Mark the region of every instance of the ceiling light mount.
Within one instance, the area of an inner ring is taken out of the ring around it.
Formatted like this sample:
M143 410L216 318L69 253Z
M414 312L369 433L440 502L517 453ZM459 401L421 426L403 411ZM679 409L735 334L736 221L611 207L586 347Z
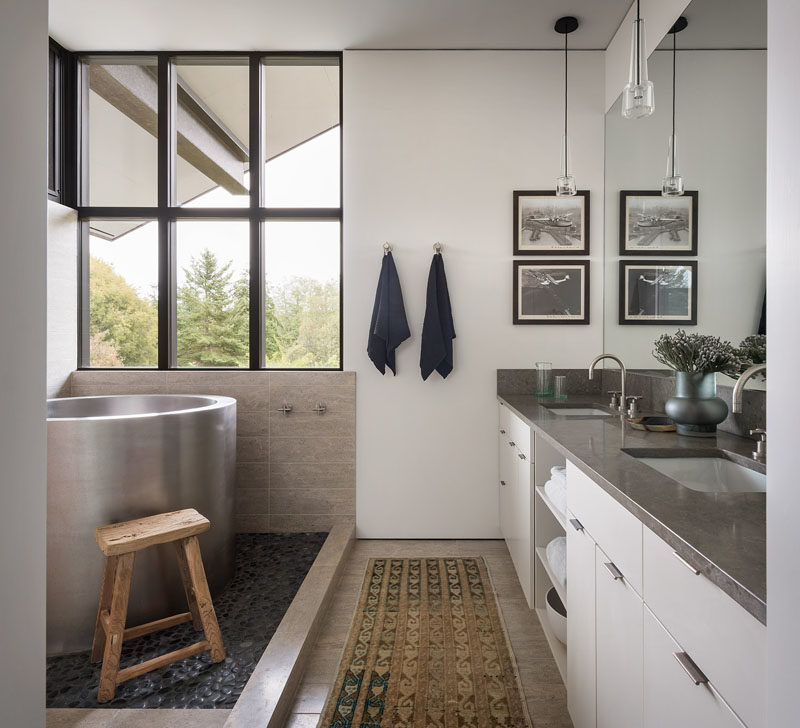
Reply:
M579 21L573 16L564 16L557 20L554 26L555 31L560 34L569 34L575 31L579 26Z

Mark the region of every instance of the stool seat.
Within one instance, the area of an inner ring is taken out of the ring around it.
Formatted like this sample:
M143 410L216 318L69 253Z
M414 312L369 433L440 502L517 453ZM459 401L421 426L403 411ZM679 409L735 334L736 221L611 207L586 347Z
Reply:
M96 528L95 538L106 559L91 655L92 662L102 661L98 690L98 702L105 702L113 698L118 684L174 662L204 652L209 652L211 661L217 663L225 659L225 649L207 583L197 535L211 528L209 520L193 509L185 509ZM127 611L136 552L148 547L168 543L173 543L189 611L126 629ZM198 632L203 631L205 639L123 669L119 668L122 645L124 641L191 621Z
M184 509L96 528L94 535L99 547L106 556L115 556L141 550L154 545L171 542L204 532L210 528L210 521L194 509Z

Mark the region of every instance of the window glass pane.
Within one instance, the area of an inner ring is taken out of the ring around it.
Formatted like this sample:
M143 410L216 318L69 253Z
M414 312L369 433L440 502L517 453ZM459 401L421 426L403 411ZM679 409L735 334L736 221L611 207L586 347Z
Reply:
M247 58L211 61L196 59L178 59L175 68L177 73L176 162L177 204L195 207L241 207L249 205L249 63Z
M265 222L265 309L265 332L266 366L276 368L335 368L340 366L340 223L336 221L318 221L284 222Z
M222 221L189 220L177 222L177 363L179 367L249 367L249 223L245 221Z
M154 221L128 220L91 220L89 226L89 367L157 367L158 224Z
M57 122L56 117L56 91L57 87L56 80L56 72L57 66L55 52L50 48L49 53L48 76L48 142L47 146L48 166L48 191L57 192L56 167L55 157L56 151L56 126Z
M157 202L157 182L158 86L156 58L137 58L135 63L116 61L108 63L89 60L88 65L89 87L88 119L83 120L88 125L88 172L89 206L155 206Z
M264 119L265 187L264 204L269 207L339 207L340 198L339 61L331 65L295 65L267 63L264 68Z

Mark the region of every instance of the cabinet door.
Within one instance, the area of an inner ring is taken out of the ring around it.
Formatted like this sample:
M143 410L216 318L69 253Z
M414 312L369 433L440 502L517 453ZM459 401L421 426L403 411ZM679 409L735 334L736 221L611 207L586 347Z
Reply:
M595 543L572 513L567 512L568 521L566 530L568 587L567 594L567 639L568 653L567 668L568 708L575 728L595 728L596 722L595 582Z
M686 654L645 606L644 617L644 728L672 728L679 726L686 728L743 728L743 725L710 684L702 680L702 672L689 673L675 657ZM690 671L701 668L692 662L687 664Z
M510 551L512 541L514 537L513 530L514 526L513 519L513 505L515 498L517 475L517 452L508 435L501 432L498 439L499 461L499 471L500 525L502 534Z
M596 674L597 696L597 728L638 728L642 727L643 709L642 693L643 689L643 602L618 569L598 545L596 549L595 577L596 581ZM571 577L568 583L568 591L573 586Z
M513 521L510 551L518 577L529 606L533 605L532 594L531 571L532 530L531 517L531 465L528 456L516 449L514 454L516 474L513 491L513 500L510 505L513 510L509 518Z

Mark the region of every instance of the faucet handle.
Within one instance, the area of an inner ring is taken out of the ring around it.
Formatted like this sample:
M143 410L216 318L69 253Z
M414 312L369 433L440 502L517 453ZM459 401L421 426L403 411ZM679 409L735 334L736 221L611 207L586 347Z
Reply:
M766 462L766 458L767 434L766 430L759 428L749 430L750 436L757 435L758 437L756 444L756 450L752 453L754 460L762 462Z
M626 396L627 416L632 419L640 418L640 413L638 405L639 400L643 399L643 395L630 395Z
M620 399L621 391L615 390L611 390L606 393L612 396L609 405L610 408L619 409L620 403Z

